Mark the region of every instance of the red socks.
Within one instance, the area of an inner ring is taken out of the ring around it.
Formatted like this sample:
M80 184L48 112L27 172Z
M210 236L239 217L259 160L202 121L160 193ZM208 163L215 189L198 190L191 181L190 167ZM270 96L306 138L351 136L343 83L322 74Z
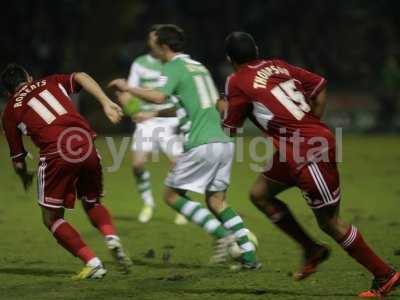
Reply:
M96 256L95 254L82 240L79 233L67 222L63 219L59 219L53 223L50 229L59 244L67 250L73 255L78 257L85 263Z
M392 268L385 263L382 259L378 257L368 245L367 245L362 236L355 226L350 226L350 228L341 241L339 242L346 252L351 256L358 262L371 272L375 277L380 278L388 276L392 272Z
M384 262L381 258L377 256L364 240L361 234L356 227L352 226L351 227L342 239L338 241L347 253L372 273L376 278L382 278L391 274L392 268ZM274 202L274 207L269 207L263 210L264 212L273 223L302 246L306 252L314 249L317 245L302 228L295 219L286 205L280 200L276 199Z
M92 223L104 236L111 235L116 235L116 231L114 226L112 222L111 216L108 211L102 204L98 203L97 202L94 206L87 210L87 214Z
M305 252L310 252L314 250L318 245L304 230L297 221L294 217L289 209L284 202L277 199L274 202L275 206L273 208L269 208L264 211L268 218L279 228L302 246Z
M83 242L79 233L67 222L63 219L59 219L53 223L50 229L59 244L72 254L80 258L83 262L87 263L91 259L96 257L95 253ZM93 207L87 210L87 214L94 226L99 229L104 236L111 235L116 235L116 231L112 223L111 217L106 208L100 204L95 204Z

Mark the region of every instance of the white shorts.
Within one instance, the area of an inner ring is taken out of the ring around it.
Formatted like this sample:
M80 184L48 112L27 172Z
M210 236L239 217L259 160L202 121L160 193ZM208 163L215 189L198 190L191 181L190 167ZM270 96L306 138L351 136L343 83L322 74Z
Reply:
M177 118L154 118L141 123L138 123L135 131L133 135L132 151L149 153L161 151L170 157L170 158L177 157L183 153L183 138L175 133L179 122Z
M166 178L165 183L169 187L203 194L207 191L225 191L229 187L231 170L234 151L234 143L211 143L198 146L182 154L178 159L175 165Z

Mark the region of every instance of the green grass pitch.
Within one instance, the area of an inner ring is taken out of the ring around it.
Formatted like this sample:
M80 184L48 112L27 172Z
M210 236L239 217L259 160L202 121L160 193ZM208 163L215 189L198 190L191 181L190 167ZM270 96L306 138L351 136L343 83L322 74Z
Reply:
M248 167L248 158L245 154L245 162L234 164L229 201L240 212L248 226L258 237L260 244L258 255L263 264L262 270L255 272L233 273L224 266L208 266L207 262L212 252L212 240L200 229L193 225L180 227L173 224L174 214L161 200L164 177L168 170L168 164L165 159L149 165L155 195L157 199L157 209L153 221L145 225L139 224L136 220L141 204L136 192L130 169L129 155L126 155L121 169L113 173L105 173L105 184L106 196L103 201L111 210L120 235L135 263L129 275L120 274L115 268L105 247L101 235L89 224L78 203L75 210L67 212L66 217L82 234L85 240L105 263L109 272L103 280L78 282L72 281L68 278L82 267L81 263L57 245L55 241L41 223L40 212L37 206L35 189L25 194L8 161L8 151L2 135L0 142L1 167L0 176L0 299L14 300L103 299L109 300L134 299L230 299L353 299L358 292L369 287L371 276L354 262L331 240L317 229L312 213L297 190L288 191L282 195L306 228L315 236L331 245L334 251L331 259L322 266L320 271L305 282L293 282L289 274L298 267L300 252L296 245L272 226L250 203L247 195L249 187L256 176ZM400 169L400 139L396 137L344 136L344 162L340 164L342 185L342 214L344 218L356 224L373 247L394 266L400 267L400 257L393 252L400 247ZM111 166L111 159L103 138L99 138L97 144L102 154L104 167ZM151 249L155 250L155 258L146 258L145 254ZM167 262L163 257L165 252L170 252L170 258ZM398 290L391 298L400 298ZM31 167L36 165L32 160ZM196 195L195 199L202 199Z

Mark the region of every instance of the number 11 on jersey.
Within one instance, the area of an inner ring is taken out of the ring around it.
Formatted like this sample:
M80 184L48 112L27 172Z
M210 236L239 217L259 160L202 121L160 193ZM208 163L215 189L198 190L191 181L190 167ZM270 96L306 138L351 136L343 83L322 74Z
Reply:
M218 98L218 94L214 84L210 76L211 75L205 74L207 75L198 75L194 76L194 80L200 101L201 103L201 107L204 109L211 107L213 105L215 105Z
M28 100L27 105L31 107L47 124L51 124L56 118L56 117L39 99L34 97L29 102ZM39 95L41 99L43 99L59 116L66 114L67 112L63 106L60 103L54 96L51 92L47 90L43 90Z

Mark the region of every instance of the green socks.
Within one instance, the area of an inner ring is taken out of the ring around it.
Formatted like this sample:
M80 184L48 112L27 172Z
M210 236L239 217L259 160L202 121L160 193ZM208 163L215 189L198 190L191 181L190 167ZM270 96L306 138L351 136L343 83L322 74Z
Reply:
M151 189L150 177L150 173L147 171L145 171L140 173L134 172L134 174L137 184L138 191L143 201L146 206L154 207L154 200L153 195Z
M255 251L255 247L251 241L249 240L248 235L249 230L245 226L242 219L232 208L228 207L221 212L218 216L225 228L234 233L238 244L241 249L242 253L242 258L247 261L251 262L256 261Z
M177 201L172 207L178 212L186 217L187 219L203 228L207 232L213 236L218 239L229 235L229 233L221 224L211 213L208 209L204 208L200 203L196 202L184 197L180 197Z

